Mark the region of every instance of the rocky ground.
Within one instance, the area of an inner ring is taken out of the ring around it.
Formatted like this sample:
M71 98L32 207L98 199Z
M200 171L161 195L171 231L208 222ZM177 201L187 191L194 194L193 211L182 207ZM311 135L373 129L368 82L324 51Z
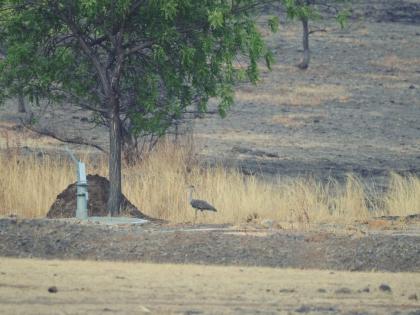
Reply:
M51 220L47 219L27 220L12 218L0 219L0 256L17 257L33 257L53 259L84 259L122 261L136 261L160 263L187 263L221 265L237 265L315 269L325 269L359 271L403 271L420 272L420 227L418 222L395 226L383 224L384 220L379 220L380 228L371 223L364 227L360 225L340 229L337 225L328 227L313 227L307 231L257 227L250 225L241 227L223 226L165 225L153 223L142 226L108 226L100 224L89 224L66 220Z

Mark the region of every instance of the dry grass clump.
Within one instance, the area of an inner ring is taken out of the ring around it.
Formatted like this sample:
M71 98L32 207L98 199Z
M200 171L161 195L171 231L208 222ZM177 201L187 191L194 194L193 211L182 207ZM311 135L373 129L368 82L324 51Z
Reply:
M275 181L265 181L256 177L243 175L240 171L219 166L209 168L203 167L193 157L188 147L180 146L167 142L160 145L140 162L123 170L123 191L130 201L145 213L151 216L168 220L172 222L186 222L194 220L194 212L188 203L186 186L195 185L197 192L196 197L211 203L220 211L199 216L199 222L216 223L240 223L248 221L271 219L292 224L297 223L305 225L316 222L349 222L383 214L392 215L404 215L420 212L420 179L414 176L404 177L392 174L389 189L384 193L373 196L367 193L365 187L357 177L349 175L345 183L341 184L332 180L327 183L322 183L312 178L284 179L279 178ZM75 167L70 161L50 158L22 157L17 154L0 155L0 215L15 214L25 217L43 217L58 194L75 180ZM88 172L106 175L107 171L106 159L87 162Z
M390 187L384 199L384 209L386 214L399 215L404 215L409 214L420 213L420 179L414 176L404 177L393 172L390 179Z

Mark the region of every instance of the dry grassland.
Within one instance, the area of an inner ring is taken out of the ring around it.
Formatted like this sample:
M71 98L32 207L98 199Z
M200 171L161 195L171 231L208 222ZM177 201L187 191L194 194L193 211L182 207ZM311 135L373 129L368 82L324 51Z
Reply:
M381 193L369 188L369 193L357 177L349 175L344 185L332 180L328 183L322 183L310 178L303 178L292 180L265 181L253 176L245 176L237 170L220 167L210 168L202 168L198 162L193 159L190 150L186 147L179 147L166 143L159 146L156 150L135 166L125 167L123 171L123 192L137 207L150 216L164 219L174 222L184 222L191 221L194 213L188 204L186 187L192 184L197 188L197 198L208 200L220 211L216 215L208 214L200 217L203 223L244 223L251 217L259 220L270 219L286 222L305 224L330 221L349 222L380 215L406 215L416 213L420 207L420 179L416 177L403 177L396 174L392 174L388 191ZM45 215L58 194L75 180L75 169L73 163L47 156L41 159L34 157L23 157L16 152L0 156L0 215L14 214L24 217L41 217ZM88 173L96 173L106 176L108 163L104 160L87 161Z
M11 151L19 151L18 147L19 148L29 147L34 148L53 148L57 147L60 143L59 141L50 137L43 136L27 129L17 127L18 125L14 122L0 121L0 148L5 148L10 151L9 149L13 148Z
M297 86L280 86L275 90L265 91L256 93L252 88L243 88L235 94L235 100L242 102L253 102L259 104L286 105L297 106L319 106L327 101L331 101L336 100L340 102L348 99L350 95L344 87L330 84L311 84L313 85Z
M394 54L389 54L374 62L371 63L379 67L385 67L388 71L395 72L415 72L416 66L417 68L420 64L420 58L402 58Z
M396 311L411 311L420 308L420 302L412 298L414 294L420 295L420 275L411 273L369 273L239 267L220 267L212 266L101 262L79 261L50 261L1 258L0 263L0 308L3 314L71 314L142 314L146 313L173 314L193 314L194 312L218 314L254 314L258 312L266 314L297 314L306 309L305 313L318 314L360 313L379 314L392 313ZM386 284L391 288L391 292L379 290L380 284ZM48 289L54 286L58 289L56 293L49 293Z
M305 113L291 113L293 114L273 115L273 117L266 122L269 124L273 124L277 125L278 124L291 128L298 128L312 121L316 121L316 120L320 121L321 119L325 119L326 115L321 115Z

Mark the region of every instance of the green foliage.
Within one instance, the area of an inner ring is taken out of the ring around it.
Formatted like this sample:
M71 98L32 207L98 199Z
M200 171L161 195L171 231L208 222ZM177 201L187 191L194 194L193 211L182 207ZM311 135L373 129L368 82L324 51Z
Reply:
M342 10L337 14L336 19L337 21L341 27L341 28L345 28L347 24L348 19L350 16L350 11L348 10Z
M270 28L273 33L277 32L279 28L280 21L278 17L279 16L273 16L275 17L271 17L268 22Z
M352 2L349 0L280 0L286 11L288 18L301 20L305 19L308 20L313 20L322 19L321 9L324 7L330 10L336 11L336 18L341 27L344 28L348 19L350 15L350 11L347 9L338 9L338 5Z
M131 131L137 135L148 133L162 134L181 113L192 103L197 102L202 110L206 109L208 100L213 97L219 98L219 112L223 117L233 102L233 89L236 81L246 79L256 83L258 79L258 61L264 57L269 67L273 59L267 50L250 11L258 1L250 0L225 1L215 0L202 1L186 0L73 0L45 0L41 1L19 0L1 0L0 5L0 45L7 48L7 58L0 62L0 100L15 95L20 91L34 100L45 99L68 102L92 110L104 119L94 119L100 121L109 119L111 99L118 102L120 115L123 120L129 119L132 125ZM237 54L248 67L245 71L237 65ZM278 26L278 21L272 20L269 25L274 31Z

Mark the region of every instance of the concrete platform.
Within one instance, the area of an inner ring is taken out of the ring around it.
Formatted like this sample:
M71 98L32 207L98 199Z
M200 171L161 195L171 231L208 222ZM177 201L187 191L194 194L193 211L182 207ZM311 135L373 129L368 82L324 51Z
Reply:
M108 225L119 225L134 224L139 225L144 224L150 222L147 220L137 218L121 217L88 217L87 221L93 223L103 224Z

